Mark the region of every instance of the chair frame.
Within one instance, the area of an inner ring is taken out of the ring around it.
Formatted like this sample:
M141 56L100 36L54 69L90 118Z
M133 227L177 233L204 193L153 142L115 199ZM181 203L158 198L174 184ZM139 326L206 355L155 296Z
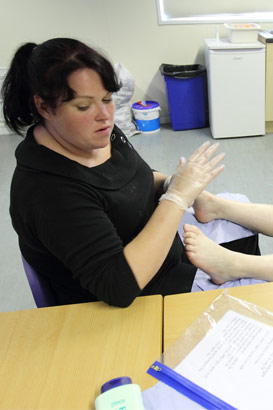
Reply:
M58 304L56 298L48 280L44 277L37 273L32 267L25 259L22 255L22 260L24 268L29 284L35 303L38 308L45 307L54 306Z

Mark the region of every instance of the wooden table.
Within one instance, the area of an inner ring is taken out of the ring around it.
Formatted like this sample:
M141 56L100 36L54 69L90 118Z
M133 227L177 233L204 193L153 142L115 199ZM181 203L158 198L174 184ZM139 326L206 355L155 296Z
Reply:
M0 313L0 409L89 409L94 409L94 399L100 392L101 385L110 379L122 376L130 376L135 384L139 384L142 390L150 387L156 383L155 379L146 373L150 364L160 356L162 349L162 332L163 298L158 295L137 298L129 308L124 309L112 307L100 302L46 308L12 312Z
M219 296L223 289L216 289L218 290L205 291L166 296L164 299L164 351L185 331L187 327L201 315L210 305L217 296ZM234 296L248 301L254 303L267 309L273 312L273 282L262 284L230 288L229 293Z

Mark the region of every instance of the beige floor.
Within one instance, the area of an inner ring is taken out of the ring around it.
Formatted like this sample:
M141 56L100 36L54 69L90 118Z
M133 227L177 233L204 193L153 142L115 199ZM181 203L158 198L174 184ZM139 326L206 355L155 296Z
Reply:
M221 150L227 153L225 161L226 167L224 171L208 188L211 192L216 193L227 191L235 193L243 193L253 202L273 203L273 134L268 134L260 137L249 137L218 140ZM12 228L9 216L9 187L15 164L14 151L22 137L12 135L0 135L0 201L1 211L0 234L0 312L36 307L34 303L23 269L17 242L17 237ZM168 174L173 172L180 156L189 156L195 148L207 140L212 140L209 128L186 131L173 131L169 125L163 125L159 132L151 134L138 134L130 138L130 141L151 167ZM260 241L262 253L273 253L273 239L261 236Z

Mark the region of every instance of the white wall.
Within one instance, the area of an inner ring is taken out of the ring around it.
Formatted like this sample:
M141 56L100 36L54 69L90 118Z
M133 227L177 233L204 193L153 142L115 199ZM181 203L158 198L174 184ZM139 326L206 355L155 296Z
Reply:
M20 44L28 41L41 42L53 37L62 36L77 38L105 51L113 63L119 62L123 63L135 78L136 85L135 94L133 100L148 99L155 100L160 103L162 110L161 114L163 118L168 114L164 83L158 69L161 63L174 64L185 64L204 63L203 50L203 39L213 37L215 33L215 25L189 25L159 26L157 22L156 5L155 0L0 0L1 10L0 67L7 67L14 52ZM220 36L225 36L224 25L220 25ZM261 28L266 29L273 26L263 24Z

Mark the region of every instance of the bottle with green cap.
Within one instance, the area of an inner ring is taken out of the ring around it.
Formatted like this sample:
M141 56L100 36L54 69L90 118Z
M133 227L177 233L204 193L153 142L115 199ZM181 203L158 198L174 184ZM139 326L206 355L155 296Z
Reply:
M95 403L95 409L98 410L145 410L143 405L141 391L140 387L136 384L132 384L132 381L130 377L121 377L110 380L101 386L101 394L96 398Z

